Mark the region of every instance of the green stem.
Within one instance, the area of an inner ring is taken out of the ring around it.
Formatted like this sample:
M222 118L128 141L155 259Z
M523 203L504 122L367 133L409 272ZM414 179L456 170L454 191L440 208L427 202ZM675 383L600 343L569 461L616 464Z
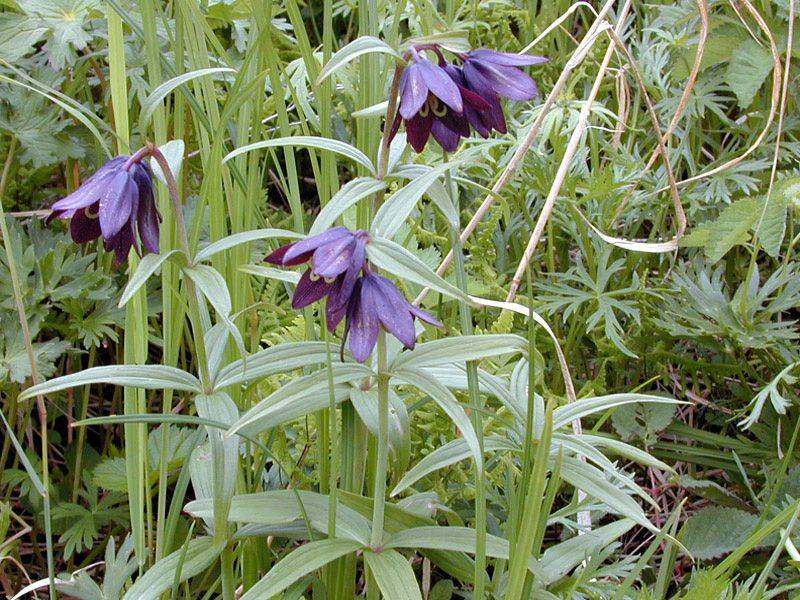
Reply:
M187 261L192 262L192 258L187 230L183 213L183 206L175 179L168 162L161 151L150 143L146 148L147 152L157 161L164 175L172 204L175 222L177 227L179 243ZM184 277L184 284L186 288L187 304L187 309L194 334L194 343L197 353L198 370L204 387L210 385L208 369L208 363L199 305L196 289L190 277Z
M378 374L379 430L378 435L377 460L374 483L374 497L371 538L370 545L375 551L379 550L383 540L383 535L387 469L388 469L388 405L389 379L385 331L380 329L377 345Z
M8 175L13 161L17 143L17 139L12 137L9 146L7 156L0 179L0 232L2 236L10 273L15 302L31 371L31 379L34 386L40 382L25 308L14 254L2 200L5 193ZM55 573L50 505L50 496L47 411L43 396L37 395L36 402L40 424L42 467L43 498L49 595L51 599L56 598L55 583Z
M476 492L475 497L475 517L476 543L473 597L479 600L485 597L486 559L486 531L487 525L486 502L486 487L485 472L482 462L475 465ZM466 364L468 393L472 412L473 427L477 437L482 459L483 455L483 425L482 420L483 408L480 398L478 379L477 364L472 361ZM451 227L451 241L455 262L457 287L466 294L468 290L466 273L459 232L456 227ZM474 332L470 305L465 301L460 301L460 312L462 335L470 335ZM445 182L451 201L458 212L458 197L449 170L445 174ZM447 162L447 154L443 151L443 161Z

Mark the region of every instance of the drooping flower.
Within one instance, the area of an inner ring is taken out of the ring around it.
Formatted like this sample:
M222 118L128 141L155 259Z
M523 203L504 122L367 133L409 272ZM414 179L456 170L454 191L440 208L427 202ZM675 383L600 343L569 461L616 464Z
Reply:
M538 95L538 87L532 78L522 71L519 67L542 64L549 61L546 57L500 52L483 48L472 50L463 56L463 72L468 88L484 98L500 96L519 101L528 100Z
M296 287L292 300L292 307L296 309L302 308L327 296L326 316L329 329L333 331L345 315L348 303L366 259L366 244L369 238L368 233L363 230L351 231L345 227L339 226L297 242L282 246L266 257L266 261L273 264L285 266L296 266L310 261L310 268L303 273Z
M491 95L485 98L470 89L465 79L462 68L448 63L444 68L448 74L458 87L464 102L464 117L469 125L484 138L488 138L493 129L503 133L507 131L501 104L497 96Z
M349 337L349 347L355 359L362 363L367 360L376 344L380 327L394 336L407 348L413 349L416 342L415 317L438 327L443 326L440 322L426 312L410 304L397 287L390 280L368 270L356 283L348 305L345 332L345 338Z
M117 265L125 261L132 246L139 252L139 242L147 250L156 254L159 250L159 217L153 193L152 172L148 164L137 160L132 162L129 156L118 156L105 164L72 193L54 203L47 222L55 218L71 219L70 226L71 236L76 243L87 243L102 236L106 251L114 250Z
M464 101L458 87L442 67L429 61L412 48L411 53L412 63L403 70L399 86L400 103L393 129L395 133L401 119L405 124L408 140L415 151L422 152L431 134L445 151L453 151L457 148L460 138L469 136L469 125L463 113Z
M538 88L534 80L522 71L519 67L524 66L542 64L549 60L545 57L499 52L488 49L481 48L473 50L462 56L463 64L460 70L460 85L485 100L488 105L487 109L469 112L467 116L470 123L477 132L486 138L493 129L506 134L507 128L500 97L505 97L512 100L528 100L538 95Z

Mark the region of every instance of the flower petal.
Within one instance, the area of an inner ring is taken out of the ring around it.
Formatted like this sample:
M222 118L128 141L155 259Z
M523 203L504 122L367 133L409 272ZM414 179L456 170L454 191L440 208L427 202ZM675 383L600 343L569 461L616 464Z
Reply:
M348 268L356 244L354 236L347 236L323 245L315 250L311 260L311 264L313 272L323 277L335 277L345 272Z
M73 192L65 197L55 202L51 207L53 211L62 213L65 211L75 210L79 208L84 208L98 201L102 195L103 191L114 174L113 171L107 170L103 171L99 171L87 180ZM58 216L72 216L67 214L59 214Z
M350 337L349 346L354 357L358 362L363 363L368 359L377 342L379 330L379 320L375 312L372 294L369 289L362 285L349 313L349 331Z
M131 248L136 246L132 223L127 222L116 235L106 239L104 246L107 251L113 250L115 254L115 261L117 265L124 263L127 259L130 252Z
M420 115L416 115L412 118L406 121L406 125L407 141L418 154L423 151L429 137L433 121L433 116L429 113L426 117L421 117Z
M479 48L473 50L468 53L468 57L504 66L513 66L517 67L522 66L543 64L549 62L548 57L512 53L500 52L484 48Z
M423 321L440 328L443 327L443 324L431 315L425 311L416 307L413 305L409 304L409 309L412 314L416 317Z
M460 139L459 133L451 130L440 119L436 119L433 124L430 132L442 148L444 150L448 152L454 152L458 147Z
M427 100L428 88L419 67L419 63L414 63L405 69L403 75L399 112L404 119L409 119L418 113Z
M462 112L463 106L461 95L457 86L443 68L436 65L425 59L421 59L417 64L427 87L434 95L456 112Z
M386 330L397 338L407 349L413 349L416 341L416 334L412 315L409 310L409 304L403 295L391 281L383 277L374 274L364 279L364 287L376 290L373 295L374 303L374 308L381 323Z
M349 265L344 275L340 277L341 283L335 295L331 294L329 304L333 301L336 306L343 305L348 303L353 292L354 287L360 273L364 266L366 258L366 239L356 232L355 241L355 247L351 257Z
M488 62L467 59L463 68L465 76L471 87L482 96L487 97L483 91L487 88L496 94L515 100L529 100L538 94L538 89L534 81L521 70L514 67L498 66Z
M309 268L301 277L297 285L292 298L292 309L298 309L303 308L319 300L331 291L333 284L325 282L324 278L315 276L312 280L312 274Z
M97 211L97 205L91 207L91 209L94 214L93 218L86 216L86 209L77 209L70 222L70 233L72 238L75 243L87 243L100 237L101 233Z
M284 254L283 265L288 266L302 255L315 250L321 246L335 240L353 234L345 227L339 226L327 230L319 234L305 238L304 240L291 244Z
M310 251L300 255L291 261L285 261L285 255L288 251L296 243L289 243L278 248L267 256L265 257L265 261L272 264L283 266L295 266L307 262L311 257L314 251Z
M131 218L133 206L138 198L138 190L136 184L127 170L121 170L115 173L104 190L100 199L99 210L99 218L103 237L107 239L114 237Z
M137 218L137 224L139 236L145 249L152 253L159 253L159 227L160 217L154 201L151 195L150 200L140 200Z

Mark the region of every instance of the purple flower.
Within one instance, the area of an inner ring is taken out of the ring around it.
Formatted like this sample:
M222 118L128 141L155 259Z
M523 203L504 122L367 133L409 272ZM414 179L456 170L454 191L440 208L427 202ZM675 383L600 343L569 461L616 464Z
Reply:
M441 328L441 323L427 313L409 303L397 287L388 279L368 270L356 283L347 310L347 317L345 329L345 340L349 334L349 347L355 359L362 363L367 360L376 344L380 327L396 337L407 349L413 349L416 341L416 333L414 323L414 317Z
M506 125L501 104L497 96L492 94L484 98L469 88L461 68L448 63L444 68L448 74L458 87L464 102L464 116L469 125L484 138L488 138L492 130L496 130L502 133L507 133Z
M356 284L357 279L366 262L366 244L370 238L365 230L352 231L340 226L297 242L285 245L272 252L265 260L273 264L285 266L296 266L310 261L310 267L302 276L295 290L292 300L292 307L296 309L302 308L327 296L326 316L329 329L333 331L345 315L348 302Z
M151 169L145 162L129 162L129 156L118 156L105 164L72 193L54 203L48 221L57 218L70 218L70 233L75 243L86 243L103 236L106 251L114 250L117 265L125 261L132 246L139 252L139 239L146 250L155 253L159 252L159 215L155 204Z
M539 94L535 81L517 67L542 64L549 60L545 57L499 52L483 48L469 51L463 58L463 74L468 88L485 99L501 96L513 100L528 100Z
M412 48L412 63L403 71L399 87L400 103L392 134L397 131L401 118L405 123L408 140L415 151L422 152L431 134L445 151L453 151L457 148L460 138L469 136L469 125L464 115L464 101L458 87L442 66L437 65L422 57Z

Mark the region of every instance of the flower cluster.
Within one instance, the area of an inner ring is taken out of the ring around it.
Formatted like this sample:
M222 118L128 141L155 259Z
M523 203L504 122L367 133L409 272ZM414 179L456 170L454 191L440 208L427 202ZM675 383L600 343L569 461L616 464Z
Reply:
M421 152L431 135L445 151L455 151L461 138L469 137L471 128L486 139L493 130L506 133L506 124L500 97L516 100L529 100L538 94L536 83L518 67L541 64L549 60L544 57L499 52L483 48L457 55L461 66L447 62L438 46L412 47L409 51L409 65L403 70L399 85L399 107L389 137L396 135L401 121L405 124L408 141L416 152ZM420 54L425 49L434 51L438 57L437 65Z
M369 241L369 234L363 230L352 231L340 226L302 240L282 246L265 258L268 263L284 266L293 266L311 263L298 282L292 300L292 307L296 309L305 307L327 296L326 311L327 328L332 332L346 316L344 340L349 339L349 347L355 359L362 363L367 360L376 344L380 327L395 336L406 348L412 349L416 343L415 317L440 328L441 324L426 312L410 304L391 280L372 272L366 260L366 245Z
M139 241L148 252L159 253L159 216L155 202L151 169L147 163L125 155L111 159L73 192L52 205L48 222L55 218L71 219L70 232L75 243L86 243L102 237L106 251L114 251L117 264L123 263L127 258L132 246L140 252Z

